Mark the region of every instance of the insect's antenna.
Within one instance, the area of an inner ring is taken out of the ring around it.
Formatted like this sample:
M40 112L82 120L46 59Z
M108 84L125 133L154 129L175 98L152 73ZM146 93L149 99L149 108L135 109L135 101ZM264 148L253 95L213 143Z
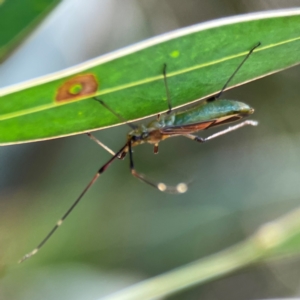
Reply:
M230 82L242 66L252 53L255 49L261 45L260 41L259 43L252 48L244 58L243 60L236 69L233 73L229 78L221 90L217 95L212 98L215 99L219 98L227 87Z
M171 99L169 90L167 82L166 70L167 66L168 65L164 64L163 69L164 83L166 91L167 98L168 102L168 105L169 109L167 113L170 113L172 110Z
M94 99L104 106L107 109L112 113L118 118L134 130L135 129L138 127L136 126L132 124L131 124L119 114L112 110L103 100L99 99L98 100L95 96Z
M155 182L149 179L135 170L133 160L131 140L129 140L128 143L128 147L130 162L130 166L131 174L135 177L141 180L151 186L163 192L165 192L173 194L177 194L184 193L188 190L188 186L184 183L180 183L176 186L168 186L165 184L160 182L160 183Z
M37 247L32 251L24 256L19 262L20 263L26 260L37 253L40 249L50 238L54 233L62 224L67 217L80 201L82 198L91 187L96 181L98 178L108 167L125 149L127 146L127 142L126 145L121 148L108 162L101 167L95 175L76 200L52 229Z

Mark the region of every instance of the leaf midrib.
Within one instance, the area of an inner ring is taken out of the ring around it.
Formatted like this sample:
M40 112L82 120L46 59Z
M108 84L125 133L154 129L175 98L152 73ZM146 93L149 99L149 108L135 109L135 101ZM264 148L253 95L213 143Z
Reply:
M43 111L56 107L70 104L90 98L90 97L82 97L69 101L59 103L53 102L45 105L41 105L33 108L26 109L11 113L0 115L0 121L11 119L26 115ZM171 77L194 71L203 68L221 63L239 57L247 55L249 51L245 51L237 54L228 56L220 59L205 63L186 68L176 71L168 72L168 77ZM94 96L98 96L116 92L122 90L123 90L163 79L163 75L159 75L152 77L148 78L131 83L118 86L117 87L104 89L95 94ZM272 44L265 46L261 46L253 51L258 52L262 51L279 46L290 43L300 40L300 36L295 38Z

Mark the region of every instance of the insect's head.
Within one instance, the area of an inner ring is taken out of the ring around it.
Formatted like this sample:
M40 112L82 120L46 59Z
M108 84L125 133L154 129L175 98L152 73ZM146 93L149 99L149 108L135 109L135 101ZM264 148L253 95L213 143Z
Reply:
M144 125L140 125L130 132L128 134L127 138L131 140L137 144L143 143L149 136L149 132L148 128Z

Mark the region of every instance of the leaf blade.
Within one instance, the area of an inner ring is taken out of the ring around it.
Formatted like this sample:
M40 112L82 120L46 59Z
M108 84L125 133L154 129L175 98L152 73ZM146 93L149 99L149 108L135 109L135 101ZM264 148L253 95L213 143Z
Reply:
M167 34L86 63L66 71L18 86L0 90L0 143L5 144L52 138L74 134L115 125L121 123L117 118L90 99L91 94L75 96L73 101L56 102L57 92L68 80L80 75L93 74L99 85L94 95L100 96L115 110L130 121L156 114L167 109L167 105L162 73L163 62L168 64L167 75L173 106L177 107L215 93L220 89L252 46L260 41L262 45L255 52L241 69L233 81L232 86L241 84L272 73L299 63L300 59L297 49L300 49L300 37L299 32L300 10L293 10L289 16L286 11L266 14L253 14L252 19L247 15L242 23L240 18L227 18L220 27L219 21L206 23Z

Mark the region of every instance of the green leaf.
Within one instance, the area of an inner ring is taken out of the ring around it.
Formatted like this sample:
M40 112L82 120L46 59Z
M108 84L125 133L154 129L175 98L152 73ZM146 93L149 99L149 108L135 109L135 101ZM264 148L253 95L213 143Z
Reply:
M102 98L110 107L129 121L156 114L167 110L166 94L162 74L163 64L167 63L167 75L173 107L177 107L218 92L250 49L259 42L262 44L251 56L232 81L231 86L238 85L278 71L300 63L300 9L290 10L246 15L213 21L171 32L93 60L64 71L25 83L0 90L0 143L5 144L25 142L75 134L115 125L121 122L114 115L90 97L96 95Z
M5 29L0 31L0 63L8 55L9 55L14 48L20 44L23 40L43 19L51 10L56 4L60 2L59 0L15 0L11 1L7 0L0 0L0 28Z

